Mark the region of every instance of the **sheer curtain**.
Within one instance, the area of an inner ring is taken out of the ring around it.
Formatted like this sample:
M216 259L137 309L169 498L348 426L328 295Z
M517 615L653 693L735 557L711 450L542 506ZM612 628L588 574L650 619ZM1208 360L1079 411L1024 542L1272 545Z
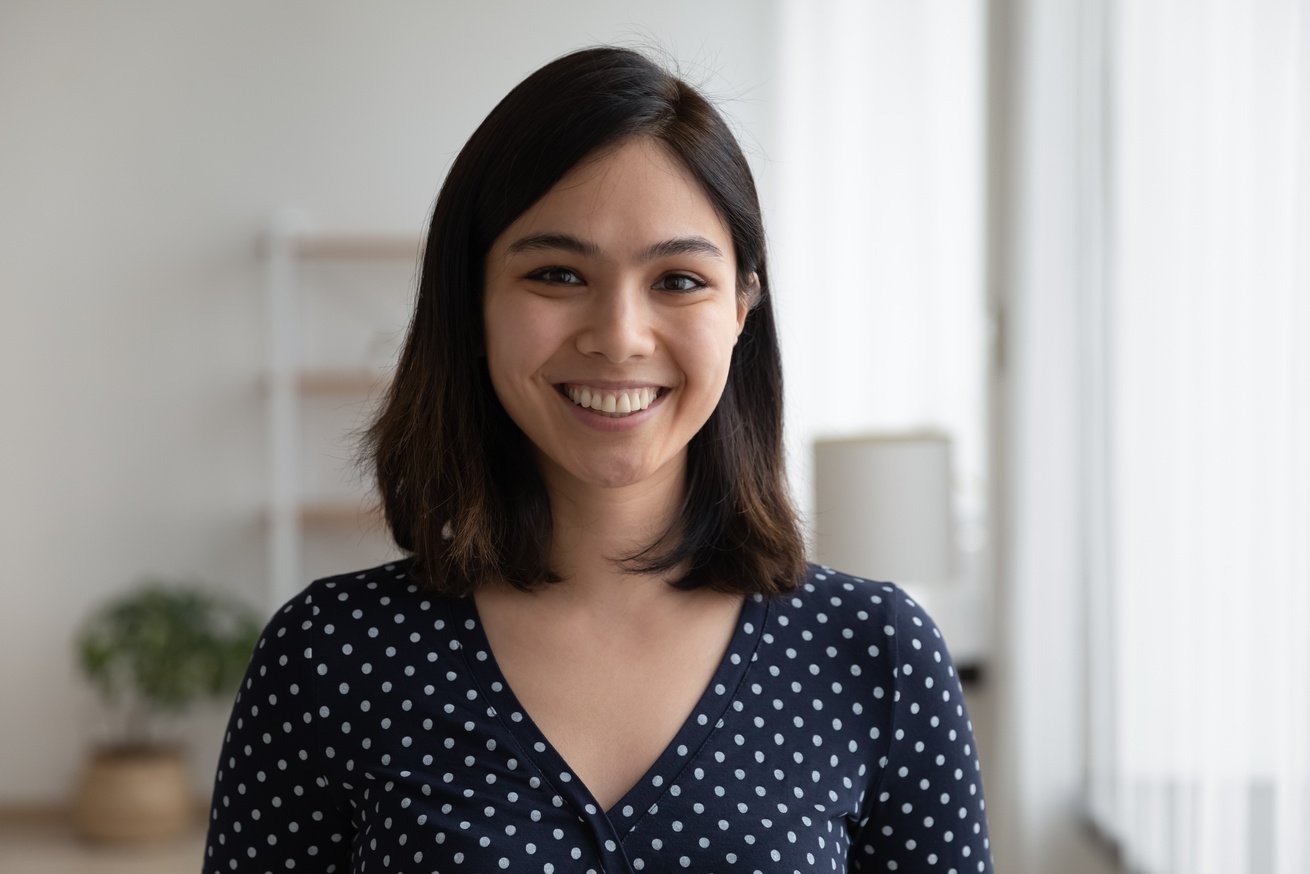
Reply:
M1086 401L1099 412L1087 443L1088 491L1090 801L1095 819L1118 843L1130 870L1158 874L1307 874L1310 870L1310 420L1310 1L1120 0L1105 19L1105 269L1102 299L1088 303L1086 328L1091 356Z
M769 216L773 276L786 373L789 474L806 516L813 519L812 460L814 438L931 428L951 436L957 512L962 527L959 578L931 591L917 590L962 662L977 663L987 655L989 584L980 560L986 533L986 319L982 281L984 0L823 0L784 0L778 5L777 150L766 159L777 188L764 190Z

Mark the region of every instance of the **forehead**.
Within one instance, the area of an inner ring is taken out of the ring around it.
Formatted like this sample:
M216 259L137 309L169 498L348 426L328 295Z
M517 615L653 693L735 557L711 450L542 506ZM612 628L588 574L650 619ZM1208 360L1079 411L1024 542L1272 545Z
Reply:
M596 243L604 251L643 248L655 242L679 237L702 236L717 243L725 253L731 253L731 233L694 176L664 145L647 138L632 138L579 163L541 198L511 224L492 246L492 253L503 252L515 239L528 234L564 232Z

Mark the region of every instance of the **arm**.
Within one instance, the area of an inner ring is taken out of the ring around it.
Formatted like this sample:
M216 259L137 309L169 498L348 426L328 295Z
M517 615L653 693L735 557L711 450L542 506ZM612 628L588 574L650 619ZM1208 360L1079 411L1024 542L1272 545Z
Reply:
M270 621L256 647L232 711L219 762L211 810L203 874L219 874L299 871L348 872L352 825L347 812L334 793L315 722L320 717L314 691L316 663L313 658L313 589L297 596Z
M961 687L940 632L922 608L898 588L886 593L894 618L887 634L886 650L893 661L894 705L887 759L866 803L866 813L852 837L849 868L851 872L899 870L903 872L944 871L992 873L992 866L981 778L974 739Z

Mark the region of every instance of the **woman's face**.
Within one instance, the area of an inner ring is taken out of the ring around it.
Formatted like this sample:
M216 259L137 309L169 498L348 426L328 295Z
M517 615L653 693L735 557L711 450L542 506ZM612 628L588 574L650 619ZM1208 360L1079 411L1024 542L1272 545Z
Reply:
M746 307L736 291L736 262L730 233L692 176L658 144L639 137L578 165L495 240L487 256L484 307L488 366L494 390L508 414L533 443L547 484L555 489L583 485L619 487L658 481L682 484L688 442L707 420L723 393L734 343L744 324Z

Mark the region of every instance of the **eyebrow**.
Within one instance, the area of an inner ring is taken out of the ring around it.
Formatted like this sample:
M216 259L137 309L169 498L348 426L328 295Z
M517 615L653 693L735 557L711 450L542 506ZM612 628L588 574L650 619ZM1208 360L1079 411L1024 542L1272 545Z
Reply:
M602 258L601 249L593 242L584 240L569 234L557 233L541 233L523 237L508 246L506 254L511 255L534 251L559 250L590 258ZM721 260L726 258L720 248L703 236L690 236L673 238L655 243L638 253L637 260L642 263L679 255L702 255Z

